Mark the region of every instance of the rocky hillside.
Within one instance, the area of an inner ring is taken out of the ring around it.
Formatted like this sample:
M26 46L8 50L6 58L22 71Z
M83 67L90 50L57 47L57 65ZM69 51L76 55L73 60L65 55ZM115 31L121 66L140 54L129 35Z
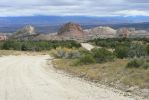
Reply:
M15 34L11 37L14 38L24 40L29 40L27 39L32 38L38 34L35 32L35 28L33 26L29 25L26 26L14 33Z
M135 32L136 31L135 28L119 28L117 31L117 37L129 37L130 35L131 34Z
M92 29L89 29L88 31L90 35L90 36L95 37L107 38L111 38L115 37L116 33L116 30L109 27L105 27L99 26L101 27L96 27Z
M105 27L99 26L101 27L96 27L92 29L87 30L85 31L89 33L91 38L87 38L89 39L100 38L121 38L125 37L126 38L149 38L149 32L146 30L138 30L134 28L129 28L123 27L125 28L120 28L116 30L110 27Z
M32 26L30 25L28 25L19 30L14 34L18 35L20 34L23 35L32 35L36 33L35 30L36 29Z
M120 37L133 38L149 38L149 32L146 30L137 30L134 28L121 28L117 30L117 36L115 37Z

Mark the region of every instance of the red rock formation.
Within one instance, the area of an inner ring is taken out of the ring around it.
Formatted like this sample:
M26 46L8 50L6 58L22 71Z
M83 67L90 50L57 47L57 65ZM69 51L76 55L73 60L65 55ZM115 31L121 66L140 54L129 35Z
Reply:
M0 34L0 41L3 41L8 39L8 37L6 35L2 34Z
M117 35L120 37L128 37L133 33L135 32L135 29L133 28L121 28L117 30Z
M69 37L75 36L76 37L80 37L84 35L84 31L83 30L79 24L72 23L68 23L64 25L63 25L58 32L58 35L65 36L69 36L67 37L71 36Z

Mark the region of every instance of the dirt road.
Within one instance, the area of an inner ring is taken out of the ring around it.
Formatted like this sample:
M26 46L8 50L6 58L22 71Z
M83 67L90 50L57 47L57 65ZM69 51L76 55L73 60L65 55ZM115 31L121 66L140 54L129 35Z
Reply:
M98 87L94 85L92 85L85 81L75 78L73 78L61 73L57 73L52 67L52 65L47 65L47 60L50 58L47 56L26 56L22 55L24 56L14 56L0 57L0 100L137 100L131 97L126 97L121 94L110 89L107 89L102 87Z

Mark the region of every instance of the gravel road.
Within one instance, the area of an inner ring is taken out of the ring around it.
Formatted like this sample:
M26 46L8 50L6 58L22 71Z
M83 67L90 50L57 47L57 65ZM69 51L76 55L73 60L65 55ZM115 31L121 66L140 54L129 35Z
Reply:
M48 60L50 60L50 57L45 55L43 56L32 56L22 55L20 56L10 56L0 57L0 100L137 100L132 97L123 96L120 92L115 92L111 89L105 88L91 84L83 80L76 78L71 77L65 74L57 72L52 68L51 62L48 66L47 61Z

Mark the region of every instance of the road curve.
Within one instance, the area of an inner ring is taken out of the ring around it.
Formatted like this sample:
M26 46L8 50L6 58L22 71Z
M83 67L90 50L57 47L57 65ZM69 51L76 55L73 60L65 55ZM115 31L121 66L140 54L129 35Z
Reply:
M49 56L26 56L24 55L20 56L14 56L0 57L0 100L137 100L131 97L126 97L122 95L119 95L121 94L113 91L113 90L95 86L96 85L92 85L85 81L75 78L70 77L61 73L57 73L52 67L52 64L48 65L47 64L47 60L49 60Z

